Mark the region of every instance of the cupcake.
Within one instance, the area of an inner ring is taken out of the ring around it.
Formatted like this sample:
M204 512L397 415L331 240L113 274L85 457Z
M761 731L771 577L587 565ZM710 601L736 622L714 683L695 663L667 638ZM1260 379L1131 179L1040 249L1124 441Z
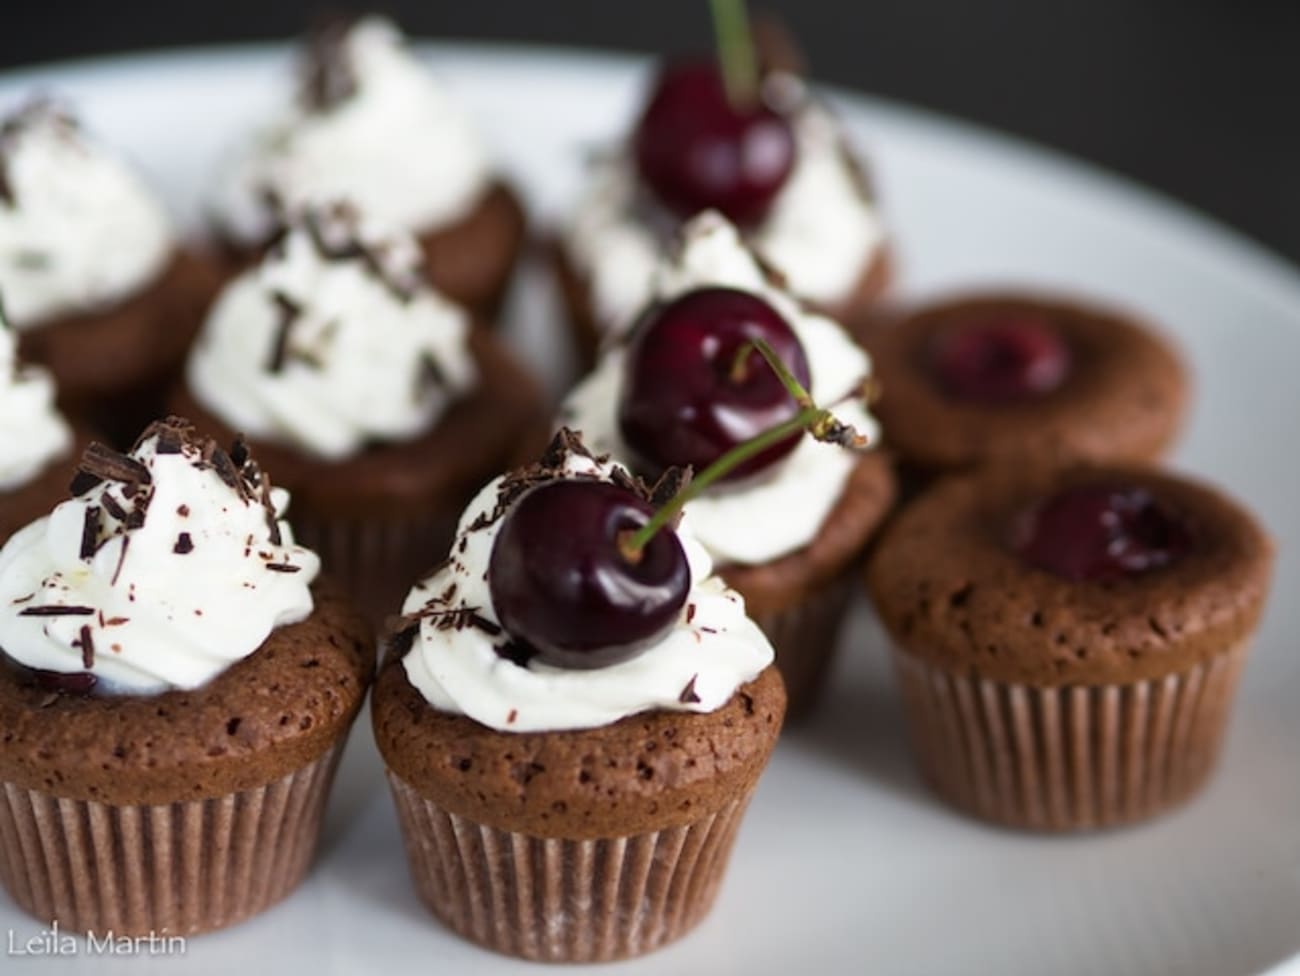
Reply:
M47 511L64 496L79 443L84 447L84 437L77 435L55 407L53 379L46 370L20 364L17 353L17 336L9 327L0 304L0 545L15 532Z
M132 170L92 138L66 110L48 101L35 101L0 121L0 289L24 359L53 373L64 409L107 433L129 439L160 410L162 392L181 362L213 289L212 268L179 245L163 207Z
M786 700L767 639L746 615L742 598L717 577L686 523L664 528L630 558L624 541L680 483L671 475L652 490L606 459L591 456L572 432L562 431L540 462L493 481L467 507L448 561L412 589L396 624L371 704L376 740L387 767L416 890L433 913L459 934L497 951L536 960L567 962L610 960L649 952L684 934L706 915L720 884L740 820L778 736Z
M879 615L895 644L894 657L915 750L925 777L944 800L968 814L1013 827L1058 831L1105 827L1151 817L1188 799L1204 784L1215 765L1238 679L1269 588L1272 554L1269 538L1249 514L1219 491L1190 479L1137 466L1075 465L1052 471L1029 467L994 467L941 481L901 514L883 537L869 567L868 584Z
M471 329L469 314L429 285L417 242L406 232L384 230L346 206L311 207L304 210L260 263L233 280L216 301L188 362L185 388L175 395L173 408L219 439L243 433L296 501L291 518L298 535L375 618L394 612L411 581L446 553L459 513L470 497L513 456L516 438L543 422L539 389L490 330Z
M318 578L318 557L295 543L282 516L287 497L274 489L240 442L227 453L174 418L150 427L126 456L96 444L86 452L67 500L10 538L0 554L0 776L7 802L0 805L0 881L21 908L64 929L128 935L184 935L221 927L251 916L284 897L301 881L311 861L333 772L373 671L373 647L367 628L336 589Z
M681 223L704 210L718 210L741 228L756 251L785 275L791 291L831 317L847 321L864 314L886 287L890 274L882 222L865 167L835 117L807 88L796 60L761 40L775 35L769 29L760 36L762 74L752 100L733 105L718 64L704 59L673 60L660 67L633 132L621 143L591 160L584 193L559 236L556 265L581 357L589 363L606 339L625 330L650 297L657 260Z
M236 263L253 260L274 236L279 224L309 203L347 200L378 222L410 231L418 237L430 278L440 292L489 321L500 305L525 238L525 219L518 197L492 168L486 149L460 107L431 74L392 23L374 16L356 20L335 20L311 37L300 57L298 88L292 105L242 147L220 179L212 206L216 229Z
M1155 460L1170 447L1187 409L1188 379L1176 353L1153 329L1118 311L1052 297L1008 293L972 295L923 307L880 329L870 342L883 392L876 407L886 440L908 470L919 478L985 464L1047 457L1123 462Z
M640 473L655 474L670 466L690 466L699 471L741 441L793 416L799 407L760 357L741 348L754 337L766 337L818 402L831 408L847 425L874 439L875 425L867 406L871 361L836 322L799 304L775 281L722 215L707 212L685 225L680 242L656 270L649 302L626 341L610 347L592 374L571 392L561 408L561 422L580 431L593 450L607 452ZM893 501L893 479L887 460L876 451L862 456L820 445L810 436L794 434L742 467L690 505L693 532L711 556L722 578L744 596L748 610L772 640L789 695L791 717L807 713L824 678L856 574L856 560Z

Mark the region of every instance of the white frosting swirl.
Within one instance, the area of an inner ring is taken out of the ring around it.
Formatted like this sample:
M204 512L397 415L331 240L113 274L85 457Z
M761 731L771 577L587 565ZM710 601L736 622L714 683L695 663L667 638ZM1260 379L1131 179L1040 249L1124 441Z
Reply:
M0 286L13 327L20 330L38 326L63 315L98 310L127 298L155 279L163 270L175 246L170 222L160 203L126 164L90 139L63 110L44 102L31 105L7 118L0 129Z
M333 43L305 53L309 71L322 68L312 57L332 59L323 69L339 73L350 90L323 106L307 104L302 99L244 147L220 182L214 203L219 224L233 239L251 246L271 234L275 217L266 204L268 192L290 214L310 202L348 200L373 219L419 232L452 223L470 212L485 192L492 176L484 146L464 113L407 45L395 25L373 15L355 22Z
M740 289L760 296L782 315L802 344L810 371L809 392L817 403L831 410L837 418L874 442L879 427L867 409L862 390L871 368L869 357L834 320L805 310L787 293L771 284L733 226L716 212L706 212L684 226L681 247L658 268L652 287L653 298L664 301L706 286L722 286ZM723 564L761 564L796 551L812 541L840 497L858 459L853 453L820 443L805 435L793 452L762 475L735 486L716 488L687 505L693 530L714 559ZM561 423L580 431L590 448L626 462L633 455L621 436L617 415L625 380L625 346L609 348L595 370L570 393L561 409Z
M55 407L55 390L52 376L43 369L19 364L17 358L17 337L10 329L0 306L0 492L17 489L32 480L53 462L67 454L73 440L71 429Z
M478 372L468 345L470 325L467 313L435 292L423 278L419 247L409 233L385 233L360 222L345 209L327 211L309 210L259 266L233 281L215 303L188 362L187 380L194 397L237 430L257 439L287 444L324 459L337 460L357 454L371 442L408 440L429 430L448 406L473 386Z
M792 118L797 147L795 166L762 222L747 234L749 244L786 276L791 291L803 299L830 305L848 296L883 243L883 229L874 203L864 195L834 118L813 100L784 96L800 105ZM617 334L625 331L652 294L651 285L663 244L661 234L645 218L646 195L639 182L634 159L626 149L593 161L588 187L564 233L565 253L586 281L598 325ZM779 76L783 85L799 84L787 76Z
M484 487L463 514L450 562L412 590L404 606L405 614L425 614L403 666L411 683L434 708L467 716L498 731L519 732L591 728L607 725L627 716L654 709L710 712L724 705L741 685L756 678L774 659L771 644L745 612L743 598L712 574L712 561L692 536L686 519L676 531L689 561L692 586L678 621L660 640L629 661L591 670L562 669L532 660L520 666L497 651L510 640L509 635L489 632L499 626L489 587L490 558L501 520L491 520L503 478ZM613 466L572 453L564 464L565 475L608 479ZM493 626L439 627L441 617L459 611L472 611Z
M9 657L30 668L67 673L91 670L106 691L129 693L196 688L260 647L275 627L305 619L314 610L310 586L320 570L317 555L294 544L289 527L281 518L289 496L266 487L262 474L249 464L238 470L226 455L220 467L195 443L172 437L170 447L159 450L166 431L148 434L130 455L148 474L148 483L106 479L20 531L0 551L0 647Z

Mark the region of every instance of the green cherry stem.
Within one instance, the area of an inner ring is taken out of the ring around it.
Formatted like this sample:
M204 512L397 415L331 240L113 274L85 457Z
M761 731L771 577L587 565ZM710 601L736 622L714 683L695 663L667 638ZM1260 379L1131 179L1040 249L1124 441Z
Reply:
M637 562L644 548L664 526L675 520L685 506L736 467L794 433L803 430L809 431L815 439L855 450L862 450L869 446L868 439L840 421L828 410L817 406L808 392L764 339L755 339L740 348L733 374L752 351L757 350L780 380L800 408L794 417L730 449L696 476L680 491L652 515L649 521L634 533L629 533L619 542L622 555L631 563Z
M734 107L740 108L754 104L758 97L759 76L745 0L710 0L720 63L728 99Z

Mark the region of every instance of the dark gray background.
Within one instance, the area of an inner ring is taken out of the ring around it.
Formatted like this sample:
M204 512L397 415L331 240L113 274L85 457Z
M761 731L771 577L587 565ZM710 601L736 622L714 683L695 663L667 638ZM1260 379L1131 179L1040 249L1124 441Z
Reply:
M1123 172L1233 224L1296 261L1300 256L1300 2L1257 0L766 0L761 6L781 13L801 38L819 78L926 106L1010 131ZM178 0L166 3L52 2L8 0L0 13L0 67L121 50L291 36L321 10L341 7L303 0ZM379 3L415 34L657 51L698 48L711 43L705 0L424 0Z

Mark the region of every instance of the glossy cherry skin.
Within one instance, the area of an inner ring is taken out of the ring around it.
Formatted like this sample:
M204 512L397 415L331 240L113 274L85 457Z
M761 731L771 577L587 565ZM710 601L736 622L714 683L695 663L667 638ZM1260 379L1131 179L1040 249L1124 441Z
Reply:
M620 538L644 525L653 513L650 505L627 489L605 482L586 480L558 480L528 490L503 518L490 558L490 591L499 622L511 636L531 649L542 662L566 668L593 669L629 660L658 638L676 621L691 586L690 568L680 542L671 528L660 529L633 563L620 550Z
M646 467L657 472L672 466L690 466L698 472L737 445L799 414L799 406L758 351L751 350L737 371L736 362L744 345L757 338L765 339L806 390L809 384L809 367L800 341L784 318L764 300L748 292L712 286L687 293L668 303L650 308L637 325L627 352L625 381L617 415L623 437ZM735 481L754 475L788 455L796 447L803 432L798 431L728 472L723 481Z
M1015 546L1023 559L1031 565L1075 582L1113 580L1140 574L1172 564L1188 552L1193 541L1186 525L1165 505L1144 488L1120 484L1087 484L1066 488L1044 501L1029 517Z
M931 367L940 386L948 395L960 400L988 404L1001 404L1028 400L1056 391L1069 374L1072 359L1069 347L1056 330L1040 317L1028 313L1003 317L994 316L963 323L939 335L931 347Z
M661 204L683 219L712 207L743 227L761 221L792 171L796 155L796 143L791 125L785 118L760 102L738 107L730 103L719 67L712 61L689 61L668 64L660 73L632 140L639 175Z

